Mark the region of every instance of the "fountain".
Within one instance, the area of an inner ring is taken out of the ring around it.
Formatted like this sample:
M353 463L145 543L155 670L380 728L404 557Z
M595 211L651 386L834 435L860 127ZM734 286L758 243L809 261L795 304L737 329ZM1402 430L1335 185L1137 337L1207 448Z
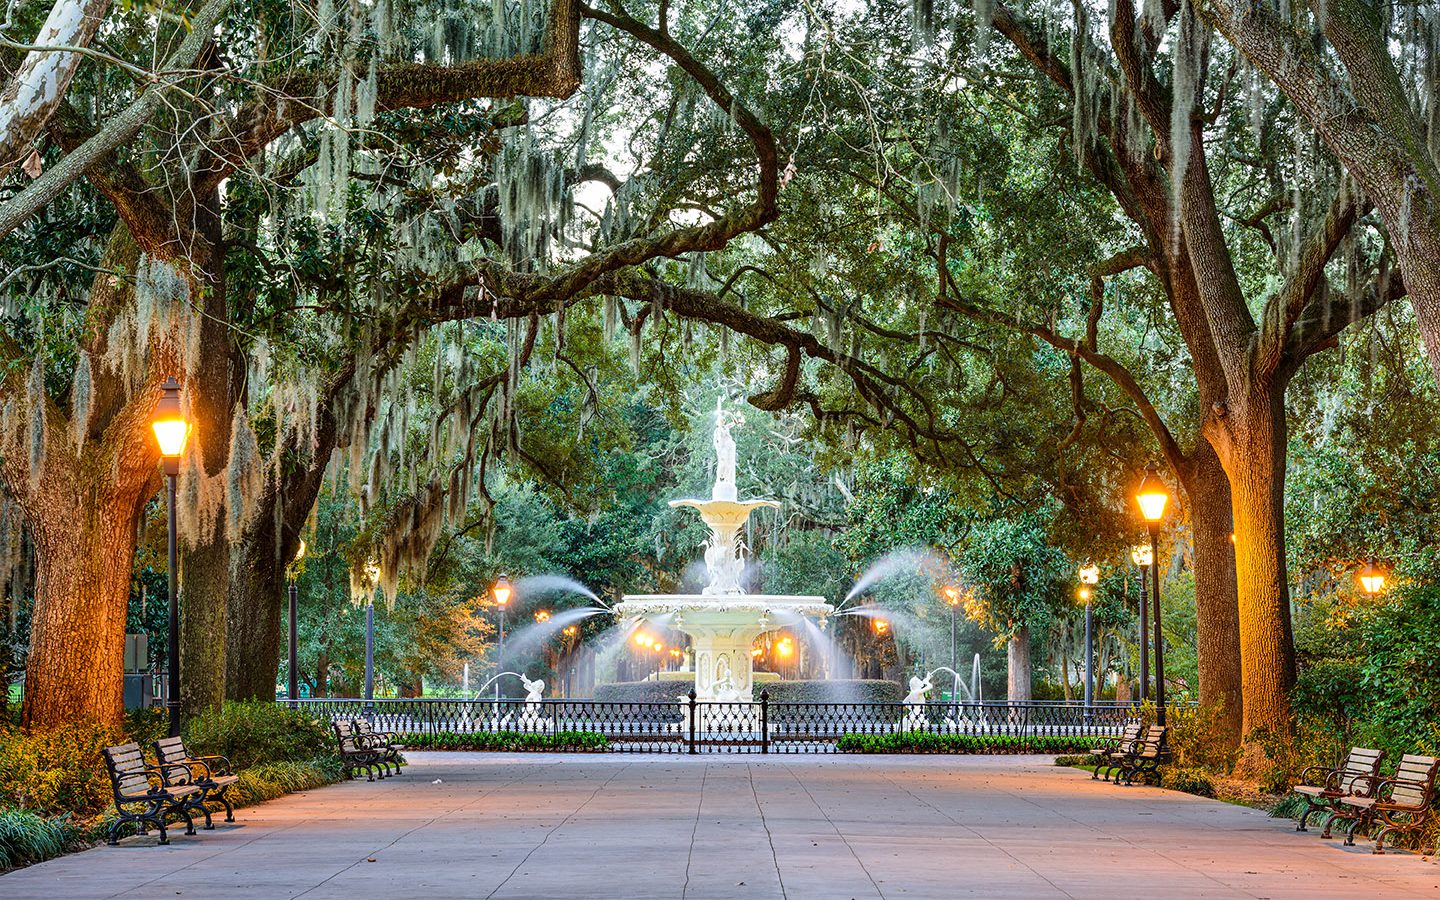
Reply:
M709 581L699 594L626 595L614 610L624 619L642 619L681 631L690 636L696 698L707 701L751 702L754 677L751 649L756 638L767 630L796 625L808 618L824 618L834 610L821 596L747 594L740 583L748 552L739 536L753 510L764 507L779 508L777 501L762 499L739 501L736 485L736 448L731 432L732 420L723 408L723 400L717 402L714 439L718 467L711 498L674 500L669 506L694 508L712 532L705 545L704 558Z

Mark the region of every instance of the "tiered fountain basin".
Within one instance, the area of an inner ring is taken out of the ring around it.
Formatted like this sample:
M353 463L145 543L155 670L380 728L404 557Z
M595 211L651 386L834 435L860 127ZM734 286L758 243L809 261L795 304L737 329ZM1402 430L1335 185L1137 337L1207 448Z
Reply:
M666 594L662 595L626 595L616 607L616 613L625 618L637 618L680 631L690 637L696 694L698 700L743 702L750 700L754 679L751 650L756 639L764 632L799 624L804 618L823 619L833 612L833 607L820 596L749 594Z

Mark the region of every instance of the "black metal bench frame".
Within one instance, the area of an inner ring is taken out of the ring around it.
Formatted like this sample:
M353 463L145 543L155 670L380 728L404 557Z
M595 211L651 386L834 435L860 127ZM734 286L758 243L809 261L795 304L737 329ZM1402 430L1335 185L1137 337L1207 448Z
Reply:
M332 722L332 728L337 740L338 751L342 761L343 772L347 780L353 779L355 773L362 769L366 771L368 782L376 780L377 773L382 780L386 777L380 751L369 746L354 733L353 722L347 719L339 719Z
M1319 765L1307 767L1300 775L1300 783L1291 791L1305 798L1307 808L1298 821L1296 830L1300 832L1308 831L1307 825L1311 816L1318 812L1326 814L1321 836L1325 840L1332 836L1332 825L1340 798L1347 796L1371 797L1379 782L1378 775L1379 767L1385 755L1384 751L1352 747L1342 764L1333 768Z
M1114 783L1130 786L1138 776L1148 785L1153 777L1155 785L1160 783L1159 767L1169 762L1171 754L1167 741L1168 735L1168 726L1151 725L1146 731L1144 737L1137 741L1133 750L1119 761L1119 770L1114 777Z
M228 759L222 755L192 756L184 746L183 737L157 739L152 745L167 786L179 786L192 785L201 789L204 794L199 802L199 809L204 816L206 830L214 829L209 802L219 802L226 811L225 822L234 822L234 808L227 794L230 787L238 780Z
M1113 759L1115 754L1129 752L1139 740L1144 726L1137 721L1126 726L1119 738L1104 740L1091 748L1090 754L1095 765L1092 775L1092 780L1099 780L1102 769L1106 769L1106 781L1109 777L1109 771L1113 769Z
M1378 820L1381 826L1373 836L1373 854L1383 855L1385 838L1391 834L1422 830L1432 814L1435 800L1435 783L1440 770L1440 758L1407 754L1402 759L1395 775L1388 778L1378 779L1369 797L1341 797L1338 805L1352 809L1338 809L1332 819L1345 819L1351 822L1344 844L1353 847L1355 834L1362 829L1368 833ZM1396 789L1404 790L1406 800L1396 799ZM1417 775L1421 777L1400 777L1403 775Z
M132 744L103 748L102 754L111 783L117 817L108 830L108 844L117 845L120 827L132 823L138 825L142 834L148 833L147 822L157 828L160 834L159 845L169 844L166 822L167 815L173 813L185 820L187 836L196 834L191 812L203 796L203 790L195 786L167 786L163 767L147 764L139 744ZM138 790L141 783L146 787L143 793Z
M402 759L399 754L406 746L397 742L398 734L394 732L383 732L374 730L368 719L362 718L350 719L352 736L362 745L379 753L379 762L382 767L387 769L387 775L400 775Z

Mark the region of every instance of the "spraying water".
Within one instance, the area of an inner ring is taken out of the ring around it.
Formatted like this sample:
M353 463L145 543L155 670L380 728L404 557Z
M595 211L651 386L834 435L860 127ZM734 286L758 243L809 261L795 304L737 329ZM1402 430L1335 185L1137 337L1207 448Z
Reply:
M544 621L533 622L507 634L504 650L496 664L538 648L542 643L564 628L594 615L607 614L610 610L600 607L589 607L556 612Z
M842 600L842 606L884 580L901 575L927 575L944 569L944 562L931 550L910 548L894 551L886 554L871 564L861 575Z
M578 594L604 606L603 601L587 586L575 579L566 576L551 574L524 577L515 582L515 589L519 597L534 597L552 593L567 593Z

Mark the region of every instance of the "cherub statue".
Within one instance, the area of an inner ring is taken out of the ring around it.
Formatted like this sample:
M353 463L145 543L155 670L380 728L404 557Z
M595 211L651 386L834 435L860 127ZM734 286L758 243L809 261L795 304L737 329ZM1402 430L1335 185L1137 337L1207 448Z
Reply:
M912 676L909 680L909 692L902 702L907 705L924 704L925 700L925 695L933 686L932 682L929 677L923 678Z
M525 700L528 703L536 703L542 700L546 684L544 680L538 678L533 680L527 678L523 675L520 676L523 685L527 693Z

